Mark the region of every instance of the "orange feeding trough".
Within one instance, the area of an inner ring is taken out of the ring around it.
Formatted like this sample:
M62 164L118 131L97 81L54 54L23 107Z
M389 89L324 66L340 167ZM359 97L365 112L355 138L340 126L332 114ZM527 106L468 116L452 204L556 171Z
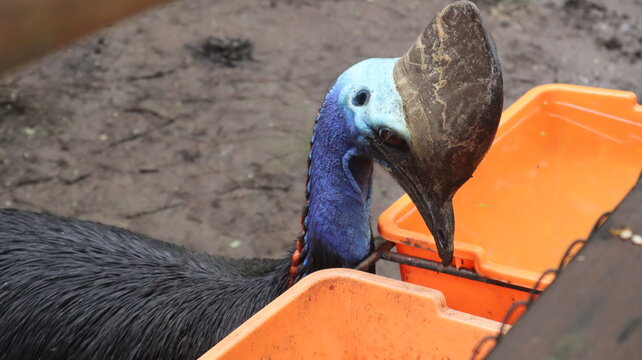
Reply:
M445 306L442 294L434 290L353 270L344 269L321 270L305 278L258 313L205 354L200 360L275 359L369 359L468 359L481 338L498 333L500 323L449 309Z
M616 206L635 182L642 167L642 106L638 105L634 93L567 85L547 85L533 89L504 112L495 142L472 178L459 190L454 199L456 222L455 245L455 265L475 270L479 275L506 283L532 288L542 272L550 268L556 268L568 246L576 239L586 238L598 217ZM512 303L529 298L528 292L478 282L401 264L401 275L403 280L437 289L444 293L448 307L500 321ZM395 242L399 253L438 261L435 244L418 212L408 197L403 196L382 214L379 220L379 231L384 238Z

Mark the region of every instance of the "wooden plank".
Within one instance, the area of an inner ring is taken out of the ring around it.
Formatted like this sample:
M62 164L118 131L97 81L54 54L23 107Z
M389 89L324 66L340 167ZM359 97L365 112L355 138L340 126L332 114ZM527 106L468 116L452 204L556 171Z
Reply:
M83 36L156 4L165 2L169 0L0 0L0 55L0 74L26 62L43 56Z
M642 247L629 240L623 240L616 235L618 229L629 228L635 234L642 234L642 183L639 179L637 184L608 220L594 235L558 278L500 342L486 359L493 360L528 359L642 359Z

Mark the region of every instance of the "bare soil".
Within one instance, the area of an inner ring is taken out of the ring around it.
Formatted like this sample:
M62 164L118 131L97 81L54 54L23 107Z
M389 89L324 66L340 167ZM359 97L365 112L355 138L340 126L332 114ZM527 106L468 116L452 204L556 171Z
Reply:
M433 15L446 1L395 0L348 0L326 1L298 0L184 0L151 11L111 27L59 53L0 78L0 206L29 209L99 221L213 253L235 256L282 256L298 234L310 133L317 111L329 86L345 68L368 57L395 57L404 53ZM642 94L642 0L598 1L580 0L514 1L477 1L495 38L503 62L506 106L537 84L560 82L627 90ZM404 192L379 168L375 174L373 218Z

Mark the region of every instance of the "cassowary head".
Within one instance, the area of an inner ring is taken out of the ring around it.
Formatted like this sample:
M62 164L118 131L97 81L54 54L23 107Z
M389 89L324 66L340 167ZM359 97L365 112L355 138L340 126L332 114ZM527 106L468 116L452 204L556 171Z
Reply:
M340 76L331 91L338 106L349 123L348 128L355 142L356 155L376 160L393 176L413 200L436 240L438 251L443 263L448 266L452 261L454 224L452 200L455 193L471 176L492 143L502 110L502 77L499 60L493 41L484 28L478 9L471 2L461 1L445 7L430 23L405 55L396 59L369 59L352 66Z

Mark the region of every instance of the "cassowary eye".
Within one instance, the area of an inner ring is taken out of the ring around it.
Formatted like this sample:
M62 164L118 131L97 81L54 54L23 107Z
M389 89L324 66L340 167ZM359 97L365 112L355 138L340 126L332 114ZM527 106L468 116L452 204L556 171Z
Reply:
M390 129L385 127L378 130L378 134L382 142L387 145L401 149L407 149L407 145L404 139L403 140L400 136Z
M354 97L352 101L353 105L357 106L361 106L365 105L368 101L370 96L370 92L367 90L360 90Z

